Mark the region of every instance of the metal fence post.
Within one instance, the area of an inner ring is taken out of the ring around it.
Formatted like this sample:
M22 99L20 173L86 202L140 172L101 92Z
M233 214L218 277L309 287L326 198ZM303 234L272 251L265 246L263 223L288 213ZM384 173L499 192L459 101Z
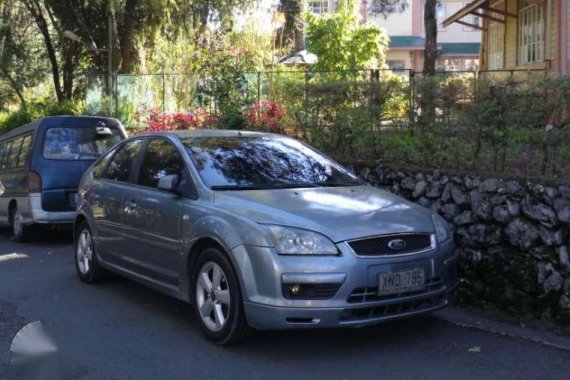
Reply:
M162 73L162 112L164 116L165 110L165 75L166 74Z

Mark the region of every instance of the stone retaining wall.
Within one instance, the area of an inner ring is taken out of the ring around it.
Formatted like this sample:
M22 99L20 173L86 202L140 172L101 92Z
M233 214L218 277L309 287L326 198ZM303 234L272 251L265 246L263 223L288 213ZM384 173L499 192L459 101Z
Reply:
M353 169L362 178L372 184L391 191L437 212L455 227L455 238L460 259L461 286L458 296L458 303L481 306L490 305L513 312L529 314L570 325L570 261L569 257L570 219L570 185L552 186L471 175L447 175L438 171L420 171L400 170L383 166L374 167L358 166Z

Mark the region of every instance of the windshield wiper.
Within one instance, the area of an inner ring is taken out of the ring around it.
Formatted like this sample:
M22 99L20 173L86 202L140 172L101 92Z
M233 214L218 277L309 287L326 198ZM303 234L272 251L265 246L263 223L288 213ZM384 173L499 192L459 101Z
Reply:
M244 186L236 185L215 185L210 187L211 190L263 190L280 189L303 188L310 188L319 187L319 184L307 183L302 183L298 184L282 184L260 185L242 185Z

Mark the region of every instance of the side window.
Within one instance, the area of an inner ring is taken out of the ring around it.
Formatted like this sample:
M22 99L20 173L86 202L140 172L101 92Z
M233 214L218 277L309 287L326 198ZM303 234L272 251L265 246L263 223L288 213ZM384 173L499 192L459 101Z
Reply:
M0 169L2 169L4 168L2 163L4 155L5 155L7 148L7 144L8 143L4 142L0 144Z
M1 169L8 169L9 167L8 163L9 161L10 156L13 143L13 141L8 141L6 144L5 149L3 153L2 160L2 164Z
M20 138L16 139L12 142L10 151L5 164L6 168L10 169L15 168L18 166L18 158L23 139L24 138Z
M142 146L143 140L140 140L131 141L120 147L118 151L111 160L108 166L106 175L103 177L113 180L127 182L133 168L134 162Z
M178 174L182 175L184 168L184 162L178 150L170 143L161 139L153 139L149 144L142 163L138 181L139 185L155 188L157 187L159 179L165 176Z
M17 167L24 167L27 163L30 154L32 143L32 135L28 135L23 138L23 140L20 151L18 160Z
M107 165L117 150L113 150L108 153L98 162L93 166L92 171L93 176L98 179L102 177L106 168L107 168Z

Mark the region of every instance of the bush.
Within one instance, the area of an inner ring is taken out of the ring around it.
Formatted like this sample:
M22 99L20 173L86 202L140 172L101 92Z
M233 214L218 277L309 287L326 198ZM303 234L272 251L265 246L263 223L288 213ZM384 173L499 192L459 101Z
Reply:
M28 104L25 108L23 107L16 110L0 114L0 131L4 133L13 129L21 126L30 122L47 116L70 115L83 115L85 112L85 108L83 102L79 101L68 101L61 103L56 102L49 99L45 99L40 101Z

